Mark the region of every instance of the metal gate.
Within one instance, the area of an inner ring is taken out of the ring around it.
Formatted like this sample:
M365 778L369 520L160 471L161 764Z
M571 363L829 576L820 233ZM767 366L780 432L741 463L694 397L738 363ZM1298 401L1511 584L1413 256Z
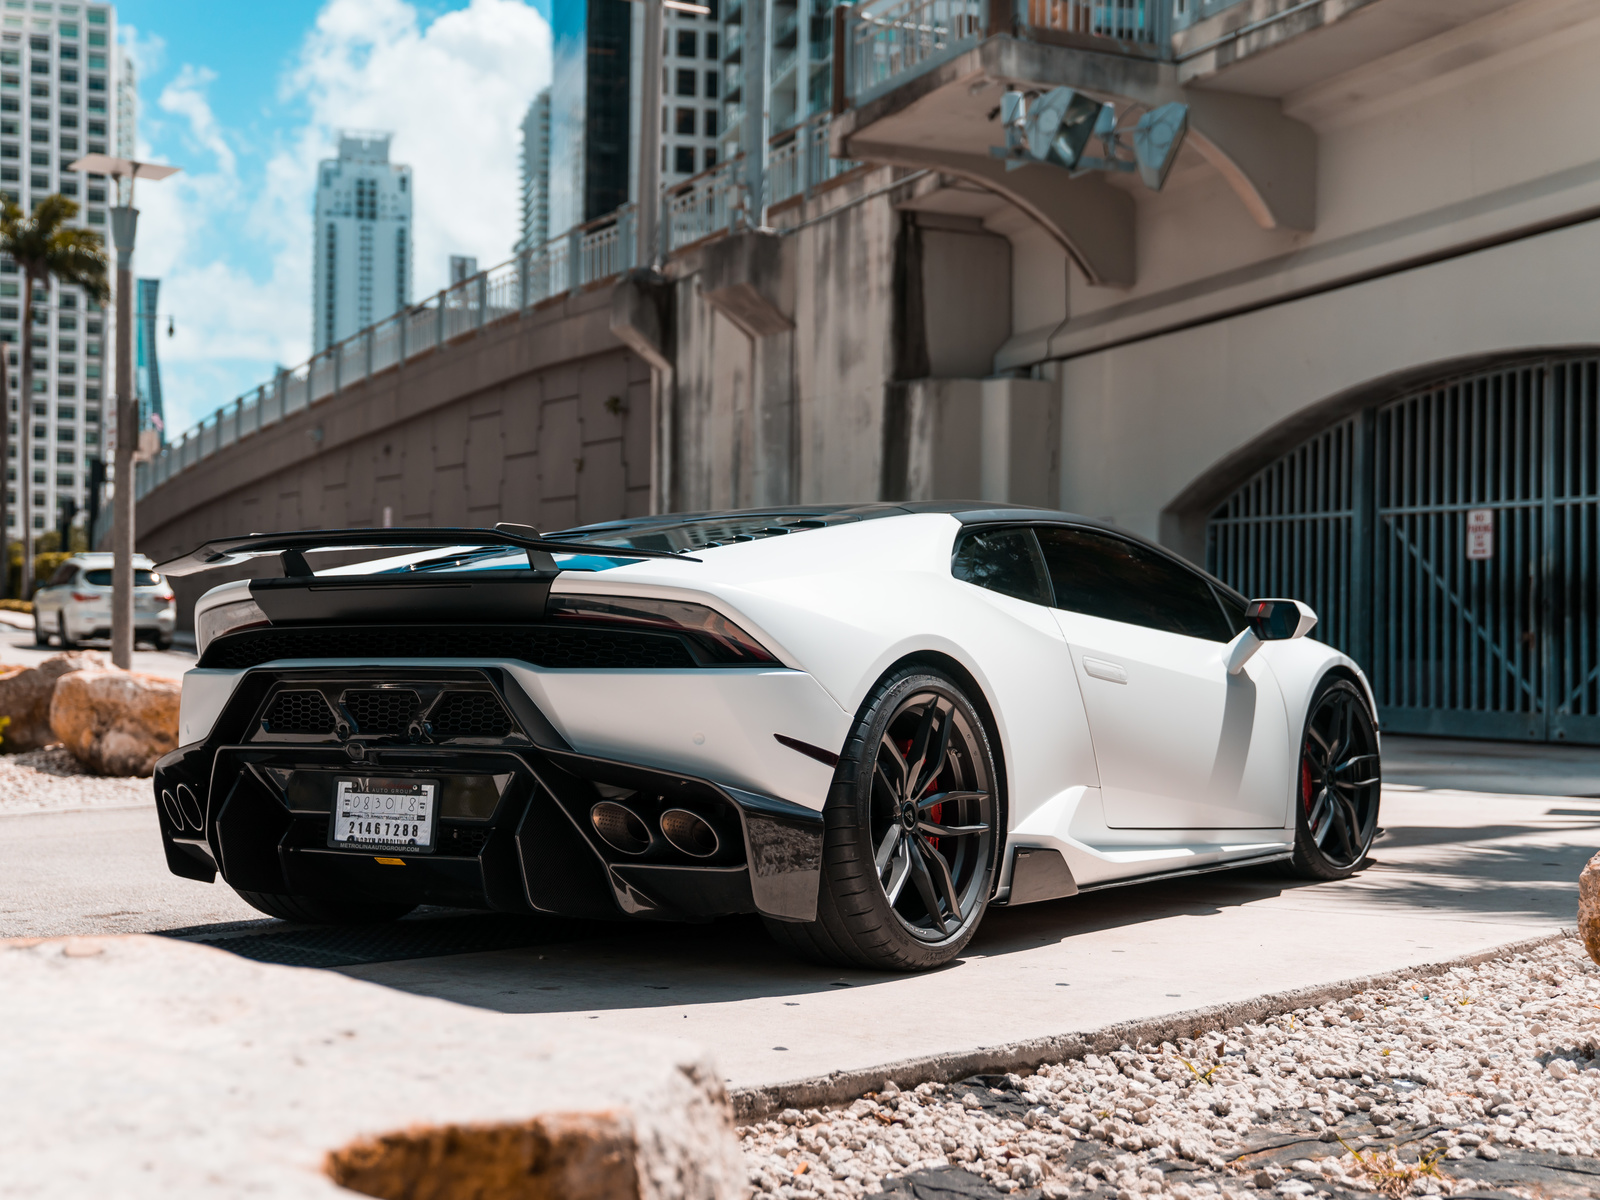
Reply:
M1351 654L1369 673L1385 727L1396 732L1600 743L1600 600L1596 583L1600 541L1600 359L1564 358L1521 363L1440 382L1341 421L1264 468L1218 507L1208 523L1208 567L1247 595L1289 595L1308 601L1323 619L1316 635Z

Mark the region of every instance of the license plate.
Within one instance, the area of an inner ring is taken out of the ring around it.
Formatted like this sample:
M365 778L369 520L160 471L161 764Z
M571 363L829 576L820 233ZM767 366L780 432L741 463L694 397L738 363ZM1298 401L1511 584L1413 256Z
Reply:
M439 783L427 780L367 778L338 778L329 833L329 846L351 849L399 849L414 852L432 852L434 837L434 819Z

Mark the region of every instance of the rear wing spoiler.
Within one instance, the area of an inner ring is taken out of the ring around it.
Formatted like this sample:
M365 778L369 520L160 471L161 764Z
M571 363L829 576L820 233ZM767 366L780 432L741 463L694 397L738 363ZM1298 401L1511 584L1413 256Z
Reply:
M279 557L286 577L311 577L314 573L304 557L308 551L341 550L425 549L431 547L505 547L525 551L530 569L550 575L557 570L552 554L585 554L610 558L662 559L692 562L703 561L677 552L605 545L597 546L544 537L532 526L502 523L492 529L480 528L428 527L314 530L240 536L209 541L189 553L158 564L156 569L167 576L185 576L216 567L239 564L253 558L274 555Z

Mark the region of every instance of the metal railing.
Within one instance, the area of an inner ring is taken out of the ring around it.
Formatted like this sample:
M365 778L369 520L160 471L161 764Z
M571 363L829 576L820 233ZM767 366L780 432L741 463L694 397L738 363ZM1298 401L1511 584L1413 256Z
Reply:
M862 104L976 46L991 31L1003 30L1025 40L1038 31L1104 40L1107 52L1134 52L1166 58L1170 53L1171 8L1175 0L867 0L849 12L847 17L845 79L850 104Z
M987 24L988 0L873 0L849 15L846 39L846 80L851 102L861 103L979 44Z
M135 495L139 497L229 445L318 402L351 385L549 299L610 278L637 265L637 208L629 204L602 218L588 222L366 328L216 410L162 448L152 459L136 465ZM741 155L663 191L663 243L669 252L734 229L744 218ZM828 117L824 115L776 138L769 159L769 203L781 203L857 166L828 155Z

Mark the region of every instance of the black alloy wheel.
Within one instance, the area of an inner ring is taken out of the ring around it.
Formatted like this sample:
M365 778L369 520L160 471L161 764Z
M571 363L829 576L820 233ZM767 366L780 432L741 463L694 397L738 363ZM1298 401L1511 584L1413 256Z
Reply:
M889 970L921 970L947 963L958 955L975 932L992 892L1003 834L993 749L982 717L958 683L934 671L913 667L890 676L869 696L846 748L828 800L822 883L817 921L800 924L768 921L776 938L813 960Z
M1350 679L1334 675L1320 685L1308 713L1299 764L1296 798L1297 825L1293 873L1310 879L1329 880L1347 878L1364 863L1377 829L1381 787L1381 767L1376 727L1364 695Z

